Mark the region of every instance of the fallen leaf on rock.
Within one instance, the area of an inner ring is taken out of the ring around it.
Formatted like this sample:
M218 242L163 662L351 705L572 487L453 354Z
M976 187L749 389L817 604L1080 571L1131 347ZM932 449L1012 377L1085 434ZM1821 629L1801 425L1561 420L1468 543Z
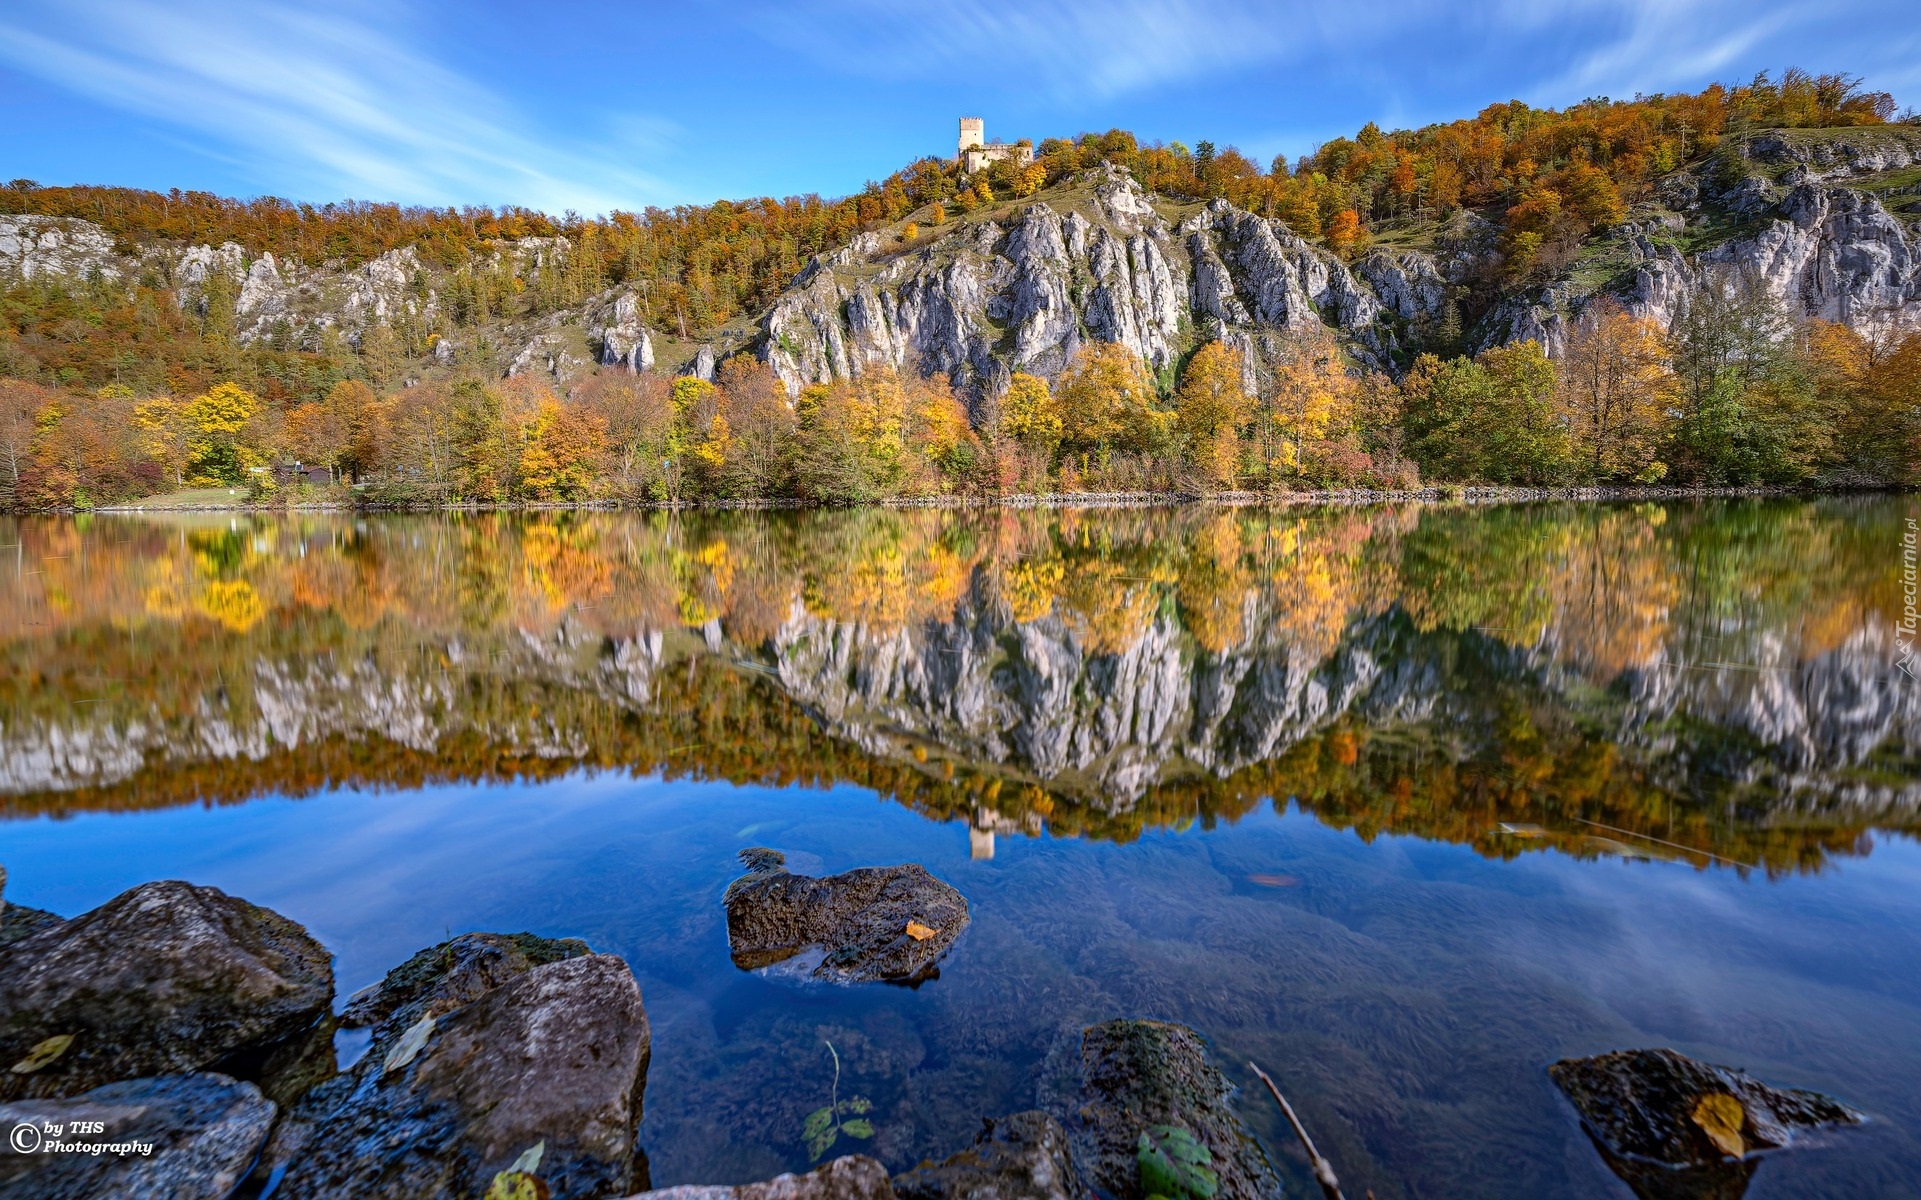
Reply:
M936 935L936 930L917 921L911 920L907 924L905 932L916 941L924 941Z
M435 1027L435 1018L430 1015L424 1017L406 1030L387 1056L382 1067L383 1075L404 1068L415 1058L428 1041Z
M1298 887L1300 882L1297 877L1285 874L1257 873L1246 876L1249 882L1259 886L1277 888Z
M11 1067L11 1073L22 1075L34 1073L48 1066L60 1057L68 1049L75 1039L75 1034L61 1034L45 1039L34 1046L25 1057Z
M1739 1100L1731 1094L1722 1092L1703 1095L1693 1108L1692 1119L1724 1154L1738 1159L1746 1153L1746 1145L1741 1134L1745 1119L1745 1111Z

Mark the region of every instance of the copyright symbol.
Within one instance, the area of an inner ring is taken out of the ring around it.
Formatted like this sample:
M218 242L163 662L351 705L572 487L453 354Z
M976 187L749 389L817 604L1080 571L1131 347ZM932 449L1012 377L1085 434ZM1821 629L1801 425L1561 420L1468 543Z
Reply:
M19 1123L13 1129L10 1136L10 1144L15 1151L22 1154L30 1154L36 1152L40 1147L42 1140L41 1129L30 1123Z

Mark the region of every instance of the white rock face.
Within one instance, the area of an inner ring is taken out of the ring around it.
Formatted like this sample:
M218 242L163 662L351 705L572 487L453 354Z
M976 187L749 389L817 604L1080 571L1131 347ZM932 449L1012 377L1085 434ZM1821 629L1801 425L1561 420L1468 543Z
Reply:
M625 365L632 373L651 370L656 359L649 331L640 322L638 300L632 292L621 292L594 313L594 322L589 329L589 340L599 345L599 362L605 365Z
M0 216L0 278L34 279L58 276L82 281L94 274L109 280L121 278L124 265L114 251L113 239L101 228L89 222L74 219L31 216Z
M1171 367L1199 330L1246 347L1256 326L1295 328L1325 320L1349 335L1363 360L1385 365L1396 344L1381 314L1433 315L1445 301L1445 282L1431 257L1412 252L1371 264L1370 284L1278 223L1240 211L1220 200L1173 229L1129 174L1109 167L1100 173L1088 211L1060 214L1046 202L1029 205L1005 230L991 221L966 226L873 272L863 271L879 247L862 243L811 263L765 318L765 355L790 390L879 367L947 372L966 390L987 397L998 395L1012 371L1056 376L1087 340L1124 344L1157 371Z

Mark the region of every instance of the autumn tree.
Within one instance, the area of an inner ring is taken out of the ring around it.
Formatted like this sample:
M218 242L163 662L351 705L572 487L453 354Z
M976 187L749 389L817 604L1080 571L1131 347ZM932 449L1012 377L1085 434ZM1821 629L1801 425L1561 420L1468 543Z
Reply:
M1650 319L1633 317L1609 296L1591 303L1571 332L1558 370L1557 401L1579 470L1596 481L1658 480L1667 467L1658 461L1669 409L1678 392L1663 331Z
M589 494L595 478L597 462L606 445L605 424L598 416L575 406L550 397L542 400L527 433L519 464L521 486L535 498L568 501L578 500Z
M36 417L53 401L51 391L30 382L0 378L0 505L12 505L20 495L23 473L29 466L35 440L39 427Z
M1543 486L1560 482L1569 467L1571 452L1566 431L1555 412L1556 370L1538 342L1531 341L1490 349L1474 359L1458 359L1444 363L1430 354L1419 358L1403 382L1410 448L1424 476L1432 479L1512 485Z
M718 373L722 412L730 432L733 448L721 482L727 495L765 499L784 494L788 485L789 462L793 449L795 424L785 388L771 366L743 353L722 363Z
M189 481L199 486L229 485L242 482L259 456L256 448L246 443L243 436L261 412L260 400L253 393L232 382L220 384L191 400L185 408L184 417L192 439L189 448Z
M1058 379L1054 394L1060 413L1063 449L1104 466L1109 455L1115 452L1145 454L1163 449L1172 430L1172 415L1158 409L1154 388L1138 355L1119 343L1087 342Z
M1046 380L1024 372L1015 372L1010 379L1008 388L998 404L997 440L1004 439L1014 447L1017 460L1015 475L1021 486L1043 485L1055 452L1062 440L1064 429L1059 406Z
M668 379L652 373L633 374L623 370L602 370L582 382L575 391L575 400L605 423L610 454L610 467L621 494L639 494L660 480L663 462L668 458L673 412Z
M1176 423L1185 457L1199 473L1205 485L1232 487L1240 474L1241 428L1248 419L1251 403L1243 384L1243 361L1241 352L1219 341L1210 341L1197 350L1187 363L1176 399Z
M1355 390L1333 333L1319 322L1301 329L1263 332L1256 344L1259 355L1257 377L1260 396L1256 425L1256 437L1263 475L1271 481L1302 477L1308 466L1310 447L1326 438L1336 422L1346 418Z

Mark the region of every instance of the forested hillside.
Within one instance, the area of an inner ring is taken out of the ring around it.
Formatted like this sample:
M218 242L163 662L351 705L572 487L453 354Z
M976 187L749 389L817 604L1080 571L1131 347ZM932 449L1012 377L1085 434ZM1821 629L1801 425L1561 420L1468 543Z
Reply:
M1121 130L1039 142L1034 163L963 176L952 162L926 158L845 199L771 198L586 218L510 209L441 210L11 183L0 193L0 496L17 506L107 502L190 484L262 485L295 459L393 499L773 497L857 501L898 494L1092 488L1222 489L1463 482L1891 483L1912 480L1917 464L1916 234L1921 136L1853 78L1789 73L1687 95L1597 99L1560 111L1496 104L1472 118L1405 132L1368 128L1265 170L1231 147L1144 144Z

